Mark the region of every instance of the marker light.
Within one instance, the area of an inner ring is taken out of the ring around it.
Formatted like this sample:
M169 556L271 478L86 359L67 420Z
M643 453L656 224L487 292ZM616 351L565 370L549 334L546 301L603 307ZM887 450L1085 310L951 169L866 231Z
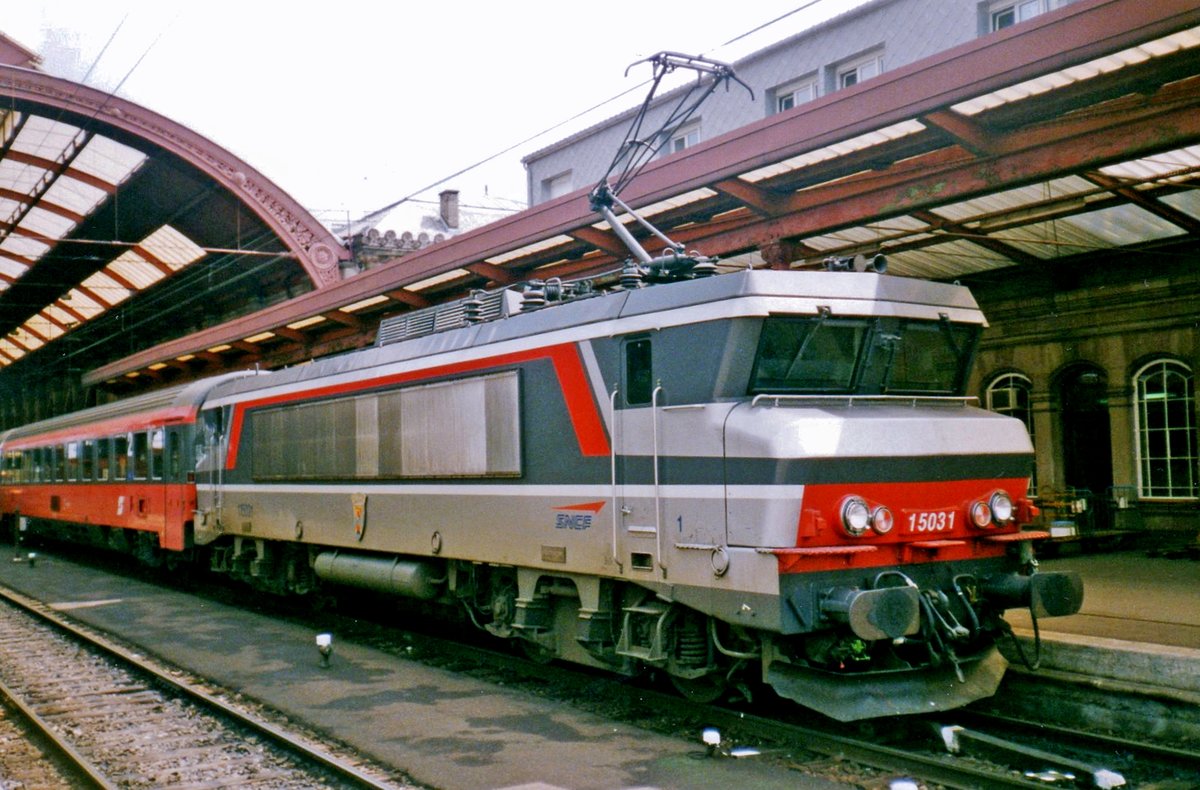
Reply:
M879 506L871 513L871 527L877 534L884 535L891 531L894 524L894 520L892 512L885 506Z
M979 500L971 506L970 513L971 520L975 526L982 529L990 527L992 523L992 511L988 504Z
M853 537L859 537L863 535L871 524L871 512L867 504L862 498L851 496L844 501L841 512L843 527L847 534Z

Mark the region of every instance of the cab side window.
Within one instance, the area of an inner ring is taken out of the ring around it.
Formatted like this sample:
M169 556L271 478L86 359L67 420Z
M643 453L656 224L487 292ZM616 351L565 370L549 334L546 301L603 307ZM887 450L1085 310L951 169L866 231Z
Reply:
M651 403L653 392L653 377L651 353L651 342L649 338L637 338L628 340L623 344L625 401L627 405L642 405Z

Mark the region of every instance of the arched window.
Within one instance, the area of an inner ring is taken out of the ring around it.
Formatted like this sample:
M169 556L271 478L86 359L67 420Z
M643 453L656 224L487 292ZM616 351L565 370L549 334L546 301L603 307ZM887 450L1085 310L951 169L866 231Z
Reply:
M1197 497L1197 435L1195 422L1194 379L1191 369L1182 363L1171 360L1158 360L1144 366L1134 375L1135 409L1138 443L1139 495L1148 498L1190 499Z
M1032 384L1029 378L1016 372L997 377L988 387L986 393L986 407L992 411L1019 419L1025 426L1032 442L1034 441L1034 426L1031 400ZM1031 476L1029 489L1030 493L1037 493L1036 468L1031 471Z

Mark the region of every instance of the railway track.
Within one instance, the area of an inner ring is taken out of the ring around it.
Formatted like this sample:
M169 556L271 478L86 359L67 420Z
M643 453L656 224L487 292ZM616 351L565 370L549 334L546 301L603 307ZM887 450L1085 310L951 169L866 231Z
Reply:
M397 634L394 628L374 630L364 620L356 620L360 635L343 628L343 637L371 641L376 647L413 659L500 682L510 688L526 682L541 695L549 685L559 689L579 688L578 694L568 693L567 701L584 707L601 706L596 712L665 732L689 731L696 738L698 751L715 759L756 753L760 759L780 761L788 770L868 786L880 786L881 777L909 777L925 785L964 789L1074 787L1200 787L1200 750L1082 731L1041 721L1023 721L970 711L950 711L934 717L911 717L845 725L814 714L810 725L796 723L797 710L790 706L752 705L718 706L694 704L671 693L558 664L547 666L522 657L423 634ZM702 741L702 730L710 728L720 732L720 744L713 749ZM947 731L963 733L955 753L947 749Z
M393 777L336 754L304 734L291 732L218 698L209 690L160 668L102 636L73 625L36 602L6 589L0 589L0 693L8 709L37 731L55 754L54 764L64 766L65 787L81 779L93 787L187 787L360 788L407 787ZM8 786L7 773L52 770L20 762L6 751L0 772L0 786Z
M544 665L498 650L432 634L395 628L396 610L387 606L386 620L372 621L370 600L355 599L352 618L337 618L321 624L338 632L340 641L361 643L409 660L565 702L600 715L663 733L696 739L696 756L718 759L735 755L735 746L752 746L760 753L756 760L773 761L784 770L866 786L885 786L880 778L909 777L928 786L975 788L1098 786L1092 773L1071 772L1035 756L1033 743L1042 752L1079 764L1080 745L1090 736L1066 729L1056 732L1036 722L1036 738L1014 735L1010 724L962 713L943 713L936 722L914 718L879 720L868 725L843 725L815 716L799 725L797 710L791 706L738 705L727 708L693 704L669 692L560 664ZM1097 741L1084 751L1112 776L1126 775L1132 787L1163 781L1200 781L1200 775L1186 766L1200 764L1200 754L1185 749L1137 748L1136 742ZM940 744L940 730L967 725L974 731L1010 739L1025 751L982 755L971 749L952 755ZM721 732L721 743L712 749L701 741L701 732L710 726ZM311 627L311 618L286 607L273 612L274 617L296 619ZM755 699L771 695L752 689Z

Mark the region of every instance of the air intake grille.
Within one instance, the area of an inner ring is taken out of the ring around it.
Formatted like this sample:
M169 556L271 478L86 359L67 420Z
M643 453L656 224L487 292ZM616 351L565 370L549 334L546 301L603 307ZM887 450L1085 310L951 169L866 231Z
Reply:
M414 311L385 319L380 324L375 346L383 346L409 339L503 317L519 311L521 295L508 289L492 291L481 291L459 300Z

